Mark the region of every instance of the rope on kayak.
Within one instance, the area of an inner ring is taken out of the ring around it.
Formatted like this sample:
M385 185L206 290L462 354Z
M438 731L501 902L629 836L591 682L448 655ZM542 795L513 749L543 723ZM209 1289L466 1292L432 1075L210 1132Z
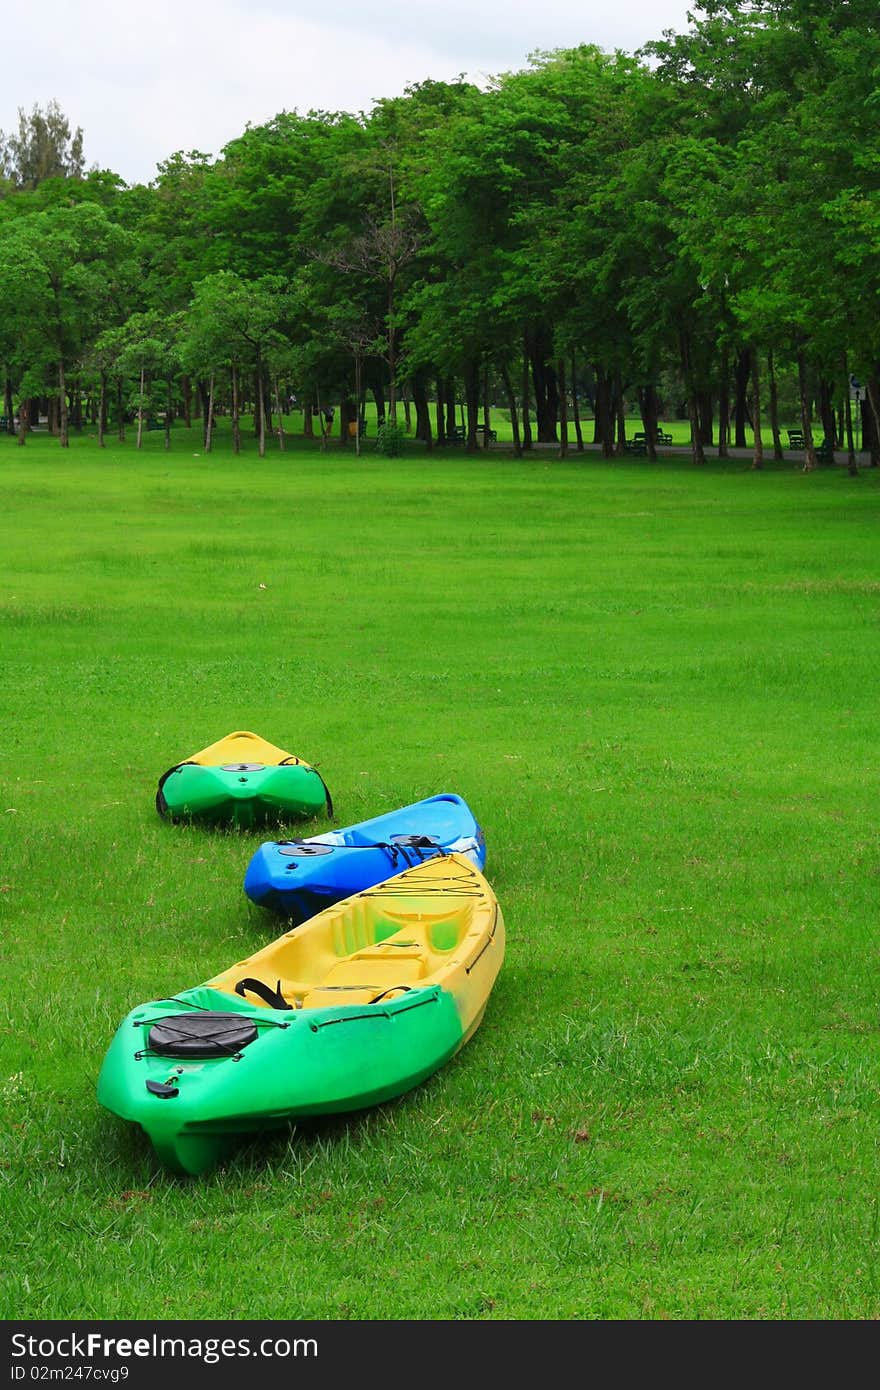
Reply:
M311 1032L318 1032L320 1029L338 1024L372 1019L393 1017L388 1009L373 1009L372 1004L365 1006L371 1011L357 1014L343 1014L308 1023ZM411 1001L401 1003L393 1010L394 1016L425 1005L439 1002L440 990L425 991L419 988L413 991L416 997ZM413 990L408 986L399 985L392 988Z
M498 905L496 903L493 919L492 926L488 936L482 948L465 968L465 973L469 974L486 950L493 944L498 921L499 913Z
M175 996L170 996L152 1003L176 1003L206 1013L217 1013L217 1010L188 999ZM261 1015L247 1016L253 1017L253 1021L261 1025L276 1027L284 1029L290 1026L288 1022L280 1022ZM148 1017L133 1020L133 1027L150 1025L160 1020Z
M156 1056L178 1058L220 1056L240 1061L243 1049L258 1038L258 1031L254 1022L245 1015L217 1013L212 1016L208 1014L187 1014L168 1016L153 1021L145 1048L135 1053L135 1059L139 1060L145 1056Z

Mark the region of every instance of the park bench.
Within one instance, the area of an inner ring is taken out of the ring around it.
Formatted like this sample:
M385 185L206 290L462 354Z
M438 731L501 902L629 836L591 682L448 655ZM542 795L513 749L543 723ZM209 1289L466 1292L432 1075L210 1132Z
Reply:
M815 455L818 461L825 462L834 462L835 448L834 444L825 437L821 443L814 446ZM803 431L799 429L789 429L787 432L789 448L795 450L804 450L806 446Z
M834 461L835 447L833 443L825 438L820 444L816 446L815 451L817 459L822 462L833 463Z
M478 435L482 435L489 442L497 442L497 430L490 428L487 431L485 422L480 422L477 427Z
M463 427L459 426L447 427L445 435L447 443L462 443L465 439L465 431Z
M643 431L638 431L634 433L632 441L625 441L625 453L643 456L647 454L647 433ZM664 432L658 425L655 435L655 444L666 445L672 445L672 435Z

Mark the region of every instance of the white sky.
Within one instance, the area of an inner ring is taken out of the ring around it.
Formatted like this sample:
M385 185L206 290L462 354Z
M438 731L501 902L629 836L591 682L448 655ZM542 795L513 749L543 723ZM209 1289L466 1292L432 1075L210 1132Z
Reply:
M199 150L214 157L249 124L259 125L284 110L304 114L310 110L368 112L375 100L400 94L406 86L429 79L453 80L462 74L474 81L527 67L530 53L588 43L631 52L669 28L681 33L688 29L688 0L511 0L258 0L151 0L145 7L112 0L42 0L37 11L17 0L0 0L3 63L0 78L0 130L9 133L18 128L18 112L57 101L71 125L83 127L86 167L110 168L129 183L152 181L158 163L177 151Z

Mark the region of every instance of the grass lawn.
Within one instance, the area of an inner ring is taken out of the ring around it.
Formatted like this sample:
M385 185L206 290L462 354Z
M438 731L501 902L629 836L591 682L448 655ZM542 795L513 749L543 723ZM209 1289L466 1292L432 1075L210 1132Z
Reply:
M398 460L301 446L234 458L222 437L211 457L182 429L166 454L160 432L99 451L93 440L0 439L3 523L0 811L0 902L5 976L0 1034L0 1185L9 1266L0 1299L3 1319L873 1319L880 1315L876 1116L880 1089L876 680L880 655L880 474L731 461L559 459L408 451ZM253 1140L204 1179L174 1179L156 1163L145 1137L96 1105L96 1074L115 1028L131 1006L199 982L254 951L283 929L242 893L244 867L264 835L169 826L156 815L153 796L162 771L226 733L249 728L320 767L341 826L444 790L464 795L486 830L487 872L507 919L507 957L481 1028L456 1058L416 1091L379 1109Z

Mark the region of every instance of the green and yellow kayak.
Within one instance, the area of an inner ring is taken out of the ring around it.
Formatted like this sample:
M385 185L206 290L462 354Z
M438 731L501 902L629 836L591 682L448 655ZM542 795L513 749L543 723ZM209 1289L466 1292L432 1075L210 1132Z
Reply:
M421 1083L457 1053L478 1028L504 957L506 927L496 896L481 872L464 855L439 855L333 905L205 983L136 1007L121 1023L104 1058L97 1082L98 1101L110 1111L144 1129L161 1161L172 1171L197 1175L216 1163L244 1135L285 1126L300 1117L355 1111L393 1099Z
M169 768L159 780L155 804L160 815L172 821L197 821L208 824L248 828L291 819L298 820L332 813L332 801L327 787L316 767L274 745L252 732L244 730L232 733Z

